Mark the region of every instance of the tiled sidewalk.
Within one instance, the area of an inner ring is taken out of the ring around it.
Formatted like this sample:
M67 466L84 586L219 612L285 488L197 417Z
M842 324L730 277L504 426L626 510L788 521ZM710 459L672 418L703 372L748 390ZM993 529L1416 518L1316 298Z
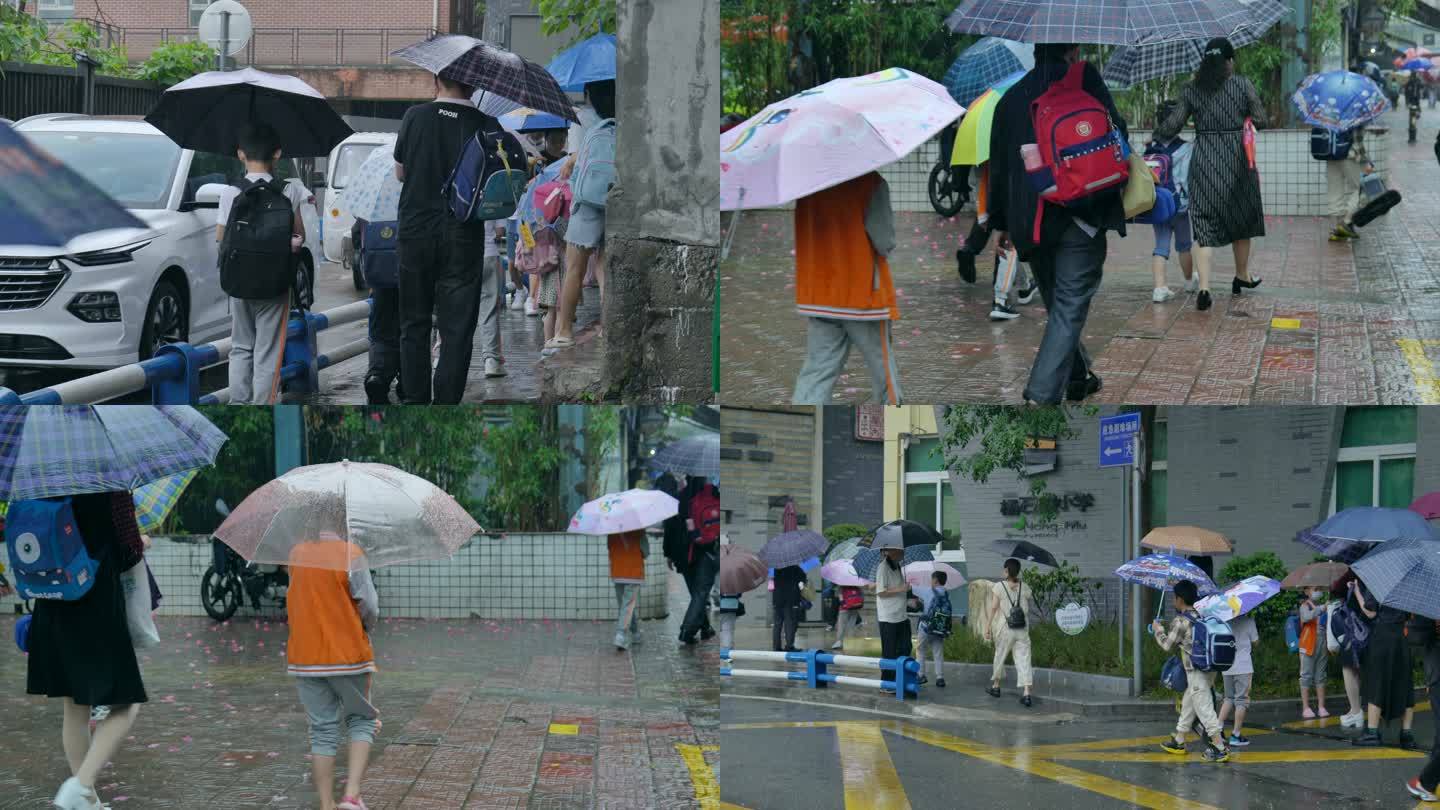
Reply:
M375 677L373 699L383 722L364 785L365 798L371 810L456 810L460 808L696 808L713 806L718 737L717 643L683 649L674 639L683 605L673 598L670 619L642 623L647 639L626 655L611 647L611 622L385 620L374 639L381 672ZM284 623L161 618L162 645L143 656L149 703L142 707L131 737L100 781L102 799L117 808L296 808L317 806L309 776L307 722L282 661L286 629ZM0 656L0 681L10 685L0 700L6 754L0 761L0 808L43 808L67 771L60 744L58 703L24 695L25 658L12 650ZM14 617L0 617L0 634L9 639Z
M1392 113L1391 184L1406 196L1402 205L1367 228L1354 246L1328 242L1328 218L1269 217L1266 237L1253 245L1252 272L1266 280L1258 290L1232 298L1233 261L1228 250L1217 250L1212 311L1198 312L1191 294L1161 305L1150 303L1151 228L1135 225L1126 239L1111 238L1104 282L1092 306L1085 337L1105 386L1098 400L1112 402L1219 404L1268 403L1379 404L1440 403L1440 247L1440 169L1432 151L1437 119L1427 111L1417 146L1404 144L1403 121ZM903 319L895 325L896 353L904 396L909 402L1019 401L1044 325L1044 310L1037 300L1015 322L989 322L991 261L982 258L979 284L967 285L955 273L954 252L968 231L970 219L942 220L931 214L898 215L900 245L891 260ZM804 356L805 323L794 311L791 218L787 212L752 212L745 214L732 254L723 267L722 390L738 402L787 402ZM869 395L868 376L857 352L835 392L836 401L861 401ZM1182 283L1176 260L1169 263L1169 284L1177 291Z

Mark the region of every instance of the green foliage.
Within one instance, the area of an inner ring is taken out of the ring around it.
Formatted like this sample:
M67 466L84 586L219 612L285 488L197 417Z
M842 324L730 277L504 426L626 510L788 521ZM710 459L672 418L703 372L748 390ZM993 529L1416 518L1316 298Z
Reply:
M130 76L130 68L124 47L120 46L100 47L101 35L95 27L82 20L73 20L52 30L42 22L6 6L0 6L0 60L64 67L76 67L75 52L84 52L95 62L97 75Z
M1340 49L1342 26L1342 3L1338 0L1311 0L1311 14L1307 32L1309 51L1307 55L1307 73L1318 72L1325 56Z
M1263 551L1251 555L1233 557L1220 570L1217 584L1223 587L1251 576L1262 575L1281 581L1289 573L1282 561L1273 552ZM1284 589L1252 612L1262 636L1266 634L1283 633L1283 627L1287 616L1296 609L1300 600L1300 592Z
M941 447L951 474L965 476L977 483L984 483L998 470L1011 470L1023 476L1025 444L1032 438L1070 439L1078 434L1069 424L1070 412L1063 406L1018 407L1001 405L952 405L944 408L943 417L938 419ZM1030 480L1031 494L1038 499L1034 519L1041 523L1052 521L1059 512L1055 497L1048 494L1045 479L1033 476ZM1088 406L1079 410L1086 415L1093 415L1097 410Z
M22 13L8 5L0 4L0 61L31 62L46 44L48 31L44 24L28 14Z
M223 406L200 406L199 411L230 438L222 447L214 465L201 470L186 490L160 533L176 533L209 534L223 519L214 508L215 499L222 499L232 509L253 491L274 477L274 426L272 409Z
M504 424L485 426L479 438L479 445L488 464L489 489L484 502L484 517L492 522L486 528L503 528L513 531L552 531L564 528L558 516L555 496L562 453L558 441L555 408L520 405L507 407L509 421Z
M134 69L135 78L159 83L167 86L176 84L211 68L215 60L216 52L208 45L199 41L186 41L172 40L157 47L146 60Z
M1053 616L1055 610L1072 601L1082 605L1087 604L1087 595L1091 592L1101 590L1102 582L1088 581L1081 576L1078 566L1062 560L1059 567L1053 569L1040 566L1032 566L1023 570L1021 575L1022 581L1031 594L1040 613L1047 617Z
M555 35L567 31L571 33L570 43L578 42L600 32L617 32L617 5L616 0L536 0L541 17L542 32L547 35Z
M870 528L859 524L835 524L824 529L822 533L832 547L839 543L852 538L864 536Z

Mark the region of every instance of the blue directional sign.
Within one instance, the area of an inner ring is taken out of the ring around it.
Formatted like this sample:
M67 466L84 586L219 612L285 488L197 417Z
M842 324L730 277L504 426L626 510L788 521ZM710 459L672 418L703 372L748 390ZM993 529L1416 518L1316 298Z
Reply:
M1126 413L1108 417L1104 417L1100 420L1099 467L1129 466L1135 464L1135 437L1140 431L1140 413Z

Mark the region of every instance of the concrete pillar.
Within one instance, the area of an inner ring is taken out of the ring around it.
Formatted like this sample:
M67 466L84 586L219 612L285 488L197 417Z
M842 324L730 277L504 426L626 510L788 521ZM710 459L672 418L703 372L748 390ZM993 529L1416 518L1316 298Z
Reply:
M718 205L720 80L719 76L719 0L618 0L617 181L606 212L609 264L603 321L606 345L603 385L607 394L633 402L711 402L711 354L712 304L717 278L720 232Z

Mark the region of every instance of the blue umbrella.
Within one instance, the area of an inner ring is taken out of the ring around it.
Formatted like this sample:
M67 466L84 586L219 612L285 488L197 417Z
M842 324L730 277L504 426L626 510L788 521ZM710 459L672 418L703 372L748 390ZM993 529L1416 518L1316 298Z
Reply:
M1217 588L1207 575L1197 566L1183 557L1169 554L1149 554L1127 562L1115 570L1115 575L1125 581L1164 591L1170 589L1181 580L1194 582L1202 595L1216 592Z
M608 33L599 33L559 53L546 67L566 92L580 92L587 83L606 80L614 80L616 76L616 36Z
M884 549L862 549L852 560L857 576L869 580L874 580L879 565L884 558ZM929 547L922 546L912 546L904 549L900 565L903 567L912 563L933 561L934 557Z
M569 122L559 116L541 112L528 108L520 108L499 117L499 122L506 128L516 132L523 133L548 130L568 130L570 126Z
M148 226L84 177L47 152L35 146L9 125L0 124L0 244L61 248L78 236L104 230L129 228L147 230Z
M1352 570L1381 604L1403 611L1422 615L1432 619L1440 619L1440 544L1416 539L1398 539L1375 547L1352 565Z
M988 89L1012 74L1029 70L1034 67L1033 50L1029 46L995 37L986 37L962 52L947 70L941 82L956 102L963 106L968 106Z
M1335 514L1313 527L1298 533L1294 540L1330 558L1347 564L1356 561L1376 544L1406 539L1425 541L1440 540L1424 517L1407 509L1372 507L1351 507Z
M1339 132L1343 132L1363 125L1377 118L1390 108L1390 103L1383 90L1370 78L1347 71L1331 71L1307 76L1292 96L1292 102L1307 125Z
M1401 70L1414 71L1426 71L1436 67L1430 60L1418 58L1407 60L1399 69Z
M828 542L823 535L809 530L798 530L784 533L770 539L760 550L757 556L770 568L781 568L804 563L811 558L825 553L828 547Z
M0 500L21 500L113 491L132 491L161 478L211 465L227 437L194 408L183 406L39 406L5 405L0 406Z

